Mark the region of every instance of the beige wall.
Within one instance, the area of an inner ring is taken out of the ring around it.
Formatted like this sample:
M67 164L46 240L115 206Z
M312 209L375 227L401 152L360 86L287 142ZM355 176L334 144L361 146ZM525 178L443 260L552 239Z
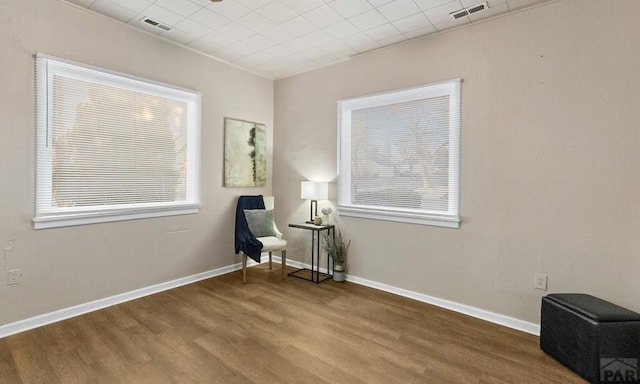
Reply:
M272 83L57 0L0 1L0 107L0 274L0 325L52 311L228 265L238 261L233 252L233 211L237 194L272 192L272 185L257 189L222 188L223 116L237 117L266 123L269 134L269 171L277 198L278 222L290 241L290 258L308 262L308 233L286 228L286 222L306 220L309 203L299 199L300 180L330 180L336 177L336 103L339 99L459 77L464 78L463 92L461 228L457 230L341 217L340 226L353 241L350 257L351 275L537 323L541 291L532 289L534 272L548 273L550 291L589 292L639 311L640 255L640 183L638 142L640 138L640 52L632 45L640 36L635 16L640 12L640 1L565 0L356 58L327 68L276 82ZM203 93L202 154L203 207L200 214L36 231L32 229L34 178L34 91L32 54L41 52L192 89ZM21 268L24 279L20 287L5 286L6 270Z
M239 261L233 250L233 228L236 196L243 193L269 193L272 187L245 189L222 187L223 116L235 117L265 123L268 131L268 162L270 175L273 132L273 82L247 73L163 41L110 19L96 15L57 0L2 1L0 5L0 125L0 307L0 325L56 310L232 264ZM196 215L141 220L34 231L31 221L34 211L35 138L34 133L34 67L32 57L37 51L121 72L200 91L202 96L202 211ZM22 286L8 287L5 282L6 270L20 268L23 273Z
M549 292L587 292L640 311L640 129L640 52L634 43L640 41L639 0L565 0L447 32L308 73L275 82L275 124L279 131L274 146L274 192L285 204L278 211L284 221L300 221L308 215L308 203L299 199L299 182L304 179L331 180L336 177L336 100L458 77L463 77L461 189L461 228L451 229L342 217L341 226L352 241L349 273L365 279L472 306L530 322L539 323L540 297L545 293L532 287L535 272L549 275ZM288 229L291 259L308 259L307 234Z

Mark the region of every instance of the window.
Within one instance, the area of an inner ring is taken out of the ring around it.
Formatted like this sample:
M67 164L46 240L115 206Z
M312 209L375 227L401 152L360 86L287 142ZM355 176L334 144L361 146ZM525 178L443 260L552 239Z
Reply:
M200 94L195 92L152 82L39 54L36 58L37 110L36 212L33 220L35 229L198 212L200 204Z
M418 87L338 101L340 138L339 149L338 207L341 215L457 228L459 224L459 162L461 79L457 79Z

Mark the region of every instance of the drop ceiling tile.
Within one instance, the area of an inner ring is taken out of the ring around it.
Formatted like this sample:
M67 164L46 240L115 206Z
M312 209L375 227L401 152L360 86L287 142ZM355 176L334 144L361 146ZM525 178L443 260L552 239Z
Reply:
M271 56L280 58L281 57L285 57L290 55L294 53L283 45L277 45L270 48L263 50L264 53L271 55Z
M256 32L260 32L266 29L272 28L276 26L273 22L256 12L252 12L238 19L237 22L245 27L250 29Z
M143 0L111 0L112 2L138 13L145 9L151 5L153 1Z
M345 43L341 41L333 41L326 44L319 46L319 50L320 49L332 55L339 58L345 58L358 53L355 49Z
M323 5L304 14L303 17L311 22L318 27L321 28L331 25L343 20L343 17L330 7L326 5Z
M387 20L392 21L398 20L418 13L421 11L415 4L413 0L395 0L395 1L385 4L379 7L378 10Z
M204 8L191 15L190 19L206 26L212 29L218 29L231 21L229 19L210 10L206 8Z
M488 3L490 7L496 7L505 4L508 8L507 0L486 0ZM541 1L545 1L547 0L543 0Z
M460 0L462 7L466 8L474 6L486 1L488 5L489 8L498 7L504 5L506 5L507 1L505 0Z
M427 27L433 28L430 22L423 13L417 13L417 14L398 20L394 21L393 24L399 31L404 33Z
M545 2L546 0L508 0L507 2L509 10L511 11L520 9L526 7Z
M240 40L244 39L254 34L252 30L236 22L232 21L218 29L222 34L229 36L233 36L235 39Z
M214 31L198 39L193 41L188 44L191 47L195 49L199 49L199 47L205 47L204 52L211 52L216 49L227 46L236 42L236 39L228 35L223 34L218 31ZM213 47L213 49L206 48L208 47Z
M258 53L251 54L235 60L232 62L235 64L246 68L250 68L250 69L268 62L274 59L272 56L262 53L258 52Z
M278 1L292 10L299 15L303 14L311 10L319 7L325 4L322 0L280 0Z
M385 24L387 21L377 10L373 9L369 11L351 18L349 20L352 24L358 28L363 31L372 28Z
M241 58L247 55L244 55L240 53L225 47L224 47L212 52L212 55L220 59L228 62L232 62Z
M165 9L155 5L152 5L143 10L142 14L147 17L166 25L173 26L178 23L184 19L184 17Z
M270 40L276 43L282 43L294 39L295 35L289 32L278 26L262 31L261 34Z
M408 32L404 32L405 36L410 39L419 37L427 35L432 33L437 32L436 28L431 25L427 27L413 30Z
M276 61L272 61L264 64L260 66L261 71L264 75L275 79L284 76L287 72L287 67L278 60Z
M259 8L264 6L274 0L234 0L248 8L253 9Z
M355 49L359 52L357 53L362 53L374 50L381 48L381 46L378 42L374 41L372 41L372 42L358 46L359 47Z
M414 0L415 2L422 11L427 10L439 7L448 3L452 3L452 0ZM458 9L463 7L462 6L458 0L454 0L459 3L458 5Z
M184 17L188 17L203 7L186 0L156 0L154 4L158 6L180 15Z
M159 36L164 38L175 42L181 44L186 44L198 38L194 37L194 35L177 29L176 29L169 32L162 32Z
M388 46L407 40L406 36L402 34L397 34L399 35L389 36L382 39L378 40L378 43L383 46Z
M377 41L385 39L394 36L401 35L400 31L396 29L393 25L389 24L382 24L384 25L367 30L365 33L372 38Z
M209 6L207 5L211 4L211 0L188 0L191 2L201 6L204 7Z
M337 39L341 39L354 34L355 34L361 31L348 21L344 20L329 26L323 29L324 31L328 33L332 36Z
M299 37L282 44L282 46L288 50L289 52L298 53L307 49L308 49L308 46L305 40L301 37Z
M190 19L186 19L175 25L176 29L182 32L195 36L193 40L201 37L211 32L212 29Z
M237 53L243 56L249 55L255 53L256 49L253 48L246 44L239 41L238 41L223 48Z
M366 0L336 0L329 5L345 18L349 18L366 12L372 10L373 8L370 3Z
M105 15L116 19L125 22L127 22L132 19L136 16L136 12L133 11L108 0L97 0L91 5L90 9Z
M300 16L289 20L279 25L284 29L284 30L296 36L301 36L314 31L318 29L316 26L311 23L306 19Z
M295 73L302 73L310 71L319 68L318 64L314 61L309 61L294 67L293 68L295 71Z
M257 12L268 19L275 23L280 23L297 16L296 12L295 12L281 2L279 1L272 1L272 2L258 9Z
M306 61L308 62L301 63L297 65L291 64L288 69L287 67L287 72L284 74L287 76L293 76L310 71L317 68L313 61Z
M293 54L291 55L280 59L283 60L281 61L291 66L299 66L311 62L311 60L300 54Z
M344 43L352 48L358 52L362 52L370 50L374 48L380 47L379 43L363 32L359 33L360 34L353 35L341 40Z
M272 78L288 76L343 60L354 55L425 35L480 20L526 6L530 6L554 0L486 0L490 9L458 20L450 19L450 13L476 4L484 0L229 0L213 3L209 0L64 0L126 22L131 25L206 54L233 63L254 73ZM165 32L140 20L144 15L175 28L172 32Z
M278 59L268 53L262 52L258 52L252 55L255 59L260 61L263 63L271 62L272 61L276 59Z
M384 4L389 3L395 0L368 0L374 7L378 7Z
M449 22L452 20L450 14L463 8L458 0L454 0L435 8L424 11L425 16L427 17L434 26L441 23Z
M320 67L321 67L333 64L345 60L342 58L340 58L329 55L326 55L314 60L315 63Z
M261 51L272 47L276 45L276 43L270 40L262 35L258 34L255 34L243 40L244 43L252 47L257 51Z
M233 0L227 0L222 2L212 3L207 8L229 19L234 20L238 19L243 16L251 12L251 10L243 5Z
M321 30L317 30L299 38L305 42L308 48L314 47L336 40L332 36L325 32Z
M297 53L311 60L315 61L319 60L323 57L327 56L329 54L317 46L316 46L312 48L308 48Z
M465 24L469 24L471 21L468 16L466 16L455 20L451 19L444 21L440 23L433 23L433 25L438 31L442 31L448 29L460 26Z

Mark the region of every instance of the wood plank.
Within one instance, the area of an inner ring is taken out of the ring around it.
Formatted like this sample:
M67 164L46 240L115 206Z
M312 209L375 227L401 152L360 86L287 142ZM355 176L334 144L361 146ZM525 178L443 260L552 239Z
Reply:
M15 361L12 355L12 350L9 345L6 338L4 339L0 339L0 383L20 383L21 381Z
M248 284L242 284L240 271L174 289L5 338L0 340L0 383L204 383L236 384L245 383L343 383L347 384L380 383L456 383L485 384L530 383L560 384L585 383L582 379L542 352L537 337L406 298L349 283L327 282L316 284L299 279L280 280L279 268L268 271L268 264L249 268Z

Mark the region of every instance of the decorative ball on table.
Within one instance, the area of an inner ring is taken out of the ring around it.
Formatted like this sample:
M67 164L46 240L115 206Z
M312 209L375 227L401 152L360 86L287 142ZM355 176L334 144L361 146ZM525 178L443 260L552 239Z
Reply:
M326 216L325 224L329 224L329 216L333 211L334 210L330 207L323 207L321 211L324 216Z

